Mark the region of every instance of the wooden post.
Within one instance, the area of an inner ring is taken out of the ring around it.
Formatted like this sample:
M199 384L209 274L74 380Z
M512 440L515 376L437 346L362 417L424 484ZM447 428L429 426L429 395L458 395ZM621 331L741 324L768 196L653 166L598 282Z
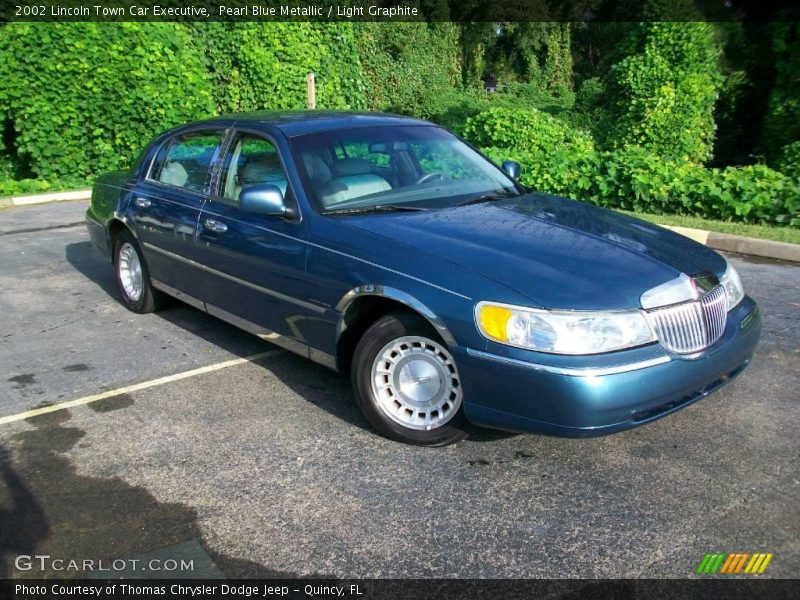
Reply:
M307 107L312 110L316 108L316 97L315 80L315 76L313 72L309 72L306 79L307 83Z

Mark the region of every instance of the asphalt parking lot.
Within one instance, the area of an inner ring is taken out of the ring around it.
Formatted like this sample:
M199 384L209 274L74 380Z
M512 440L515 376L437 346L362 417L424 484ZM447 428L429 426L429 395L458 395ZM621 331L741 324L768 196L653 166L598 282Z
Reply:
M192 576L457 577L471 578L690 577L706 551L775 553L763 577L799 577L800 564L800 265L730 257L765 314L762 341L751 366L738 380L712 396L666 419L610 437L583 440L477 431L467 441L440 450L394 444L372 432L357 410L346 380L180 303L154 315L136 316L118 303L111 265L93 251L82 224L84 202L0 210L0 418L109 391L109 398L0 425L0 577L39 577L42 571L17 569L14 558L25 553L65 558L110 559L160 556L195 560ZM113 392L143 382L139 389ZM195 369L188 377L169 378Z

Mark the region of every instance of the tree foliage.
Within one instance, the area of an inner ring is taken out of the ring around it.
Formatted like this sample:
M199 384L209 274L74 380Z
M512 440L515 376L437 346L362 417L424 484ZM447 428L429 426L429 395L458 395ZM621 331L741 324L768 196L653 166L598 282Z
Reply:
M782 149L780 159L778 163L778 169L783 173L800 181L800 140L786 145Z
M640 24L634 34L639 40L640 50L626 57L611 68L608 77L608 89L611 111L604 139L609 146L619 147L632 144L639 145L667 157L704 163L711 157L715 132L714 109L722 81L718 65L719 49L713 26L702 22L655 22Z
M715 109L715 121L717 125L717 133L714 148L713 165L740 165L760 161L764 153L760 147L765 116L767 112L769 95L764 92L773 86L775 78L774 59L772 48L770 23L733 21L715 24L723 47L721 67L724 80L720 89L720 96Z
M488 51L484 70L493 74L501 79L523 81L535 84L541 89L560 94L570 93L573 86L573 75L571 49L571 24L554 22L523 22L519 23L500 23Z
M800 30L790 11L778 22L702 23L690 0L655 0L621 5L607 0L586 0L583 13L568 15L556 0L538 0L539 22L446 23L451 10L483 12L487 6L479 1L421 0L418 5L438 22L248 23L17 23L0 26L0 195L47 189L125 166L156 133L177 124L214 114L267 109L298 109L306 107L306 73L316 73L318 108L383 110L428 118L452 128L496 156L518 158L525 166L523 180L539 189L573 196L609 206L773 223L797 223L800 149ZM480 79L489 73L499 78L498 92L487 94ZM584 19L587 10L598 19Z
M772 44L775 60L775 82L769 95L769 103L763 131L762 147L768 158L774 161L779 158L783 146L800 140L800 57L800 21L785 21L772 24ZM800 11L795 11L795 17L800 16Z

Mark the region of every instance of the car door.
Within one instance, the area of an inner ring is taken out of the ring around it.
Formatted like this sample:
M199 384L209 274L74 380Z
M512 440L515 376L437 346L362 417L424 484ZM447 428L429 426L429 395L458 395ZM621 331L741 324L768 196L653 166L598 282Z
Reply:
M129 216L138 235L155 287L166 286L182 293L181 298L190 302L202 296L202 274L195 265L197 259L196 237L201 208L208 195L224 135L223 129L196 129L180 133L166 140L157 153L145 177L134 186L129 207Z
M286 176L283 160L273 139L256 132L235 131L231 136L220 172L217 193L211 197L201 211L197 245L198 259L211 275L203 295L208 312L251 331L267 340L307 355L308 333L325 309L319 305L309 301L310 291L305 275L307 248L305 241L307 228L300 215L292 188ZM268 216L245 211L240 207L239 196L249 186L273 183L283 192L289 212L284 216Z

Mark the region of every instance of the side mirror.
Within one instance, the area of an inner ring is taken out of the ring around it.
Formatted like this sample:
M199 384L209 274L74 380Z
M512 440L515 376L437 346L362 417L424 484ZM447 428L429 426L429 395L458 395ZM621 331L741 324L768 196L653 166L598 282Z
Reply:
M502 164L501 168L503 172L511 178L515 180L519 177L521 171L521 167L519 163L509 160L505 160Z
M239 199L240 209L257 214L275 216L283 216L287 213L287 209L282 191L278 186L271 184L252 185L240 193Z

